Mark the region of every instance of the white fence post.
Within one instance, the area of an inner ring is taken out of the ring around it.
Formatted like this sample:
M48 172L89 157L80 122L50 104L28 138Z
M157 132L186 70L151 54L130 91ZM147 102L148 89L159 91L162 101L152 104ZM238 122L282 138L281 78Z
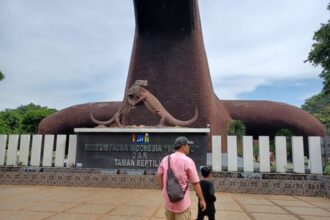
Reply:
M45 167L52 167L54 147L54 135L45 135L44 138L44 146L43 151L42 166Z
M285 173L287 168L287 154L286 137L284 136L276 136L275 138L275 142L276 166L276 172Z
M222 171L221 153L221 136L212 136L212 170L216 172L218 172Z
M260 168L260 172L270 172L270 163L269 146L269 137L267 136L259 136L259 152Z
M22 165L28 165L29 152L30 146L30 139L31 135L21 135L20 140L20 144L19 157L19 161L21 164Z
M19 135L9 135L8 149L7 154L7 158L6 165L9 166L17 165L17 155L18 145Z
M304 158L303 138L304 137L298 136L292 136L292 147L293 165L293 171L297 173L305 173Z
M64 167L65 150L66 144L66 135L57 135L56 148L55 165L55 167Z
M7 165L18 165L17 163L24 165L29 165L29 161L30 143L31 135L0 135L0 166ZM316 174L323 174L322 166L321 143L321 137L308 137L309 160L311 173ZM292 148L293 170L296 173L305 173L303 136L292 136ZM286 172L287 166L287 146L286 137L282 136L275 136L276 172ZM243 136L243 150L244 172L254 172L253 140L253 136ZM260 172L270 172L269 136L259 136L259 146L260 168ZM237 136L227 136L228 164L228 171L238 171L237 142ZM212 136L212 144L211 163L214 172L222 172L221 147L221 136ZM45 135L45 138L42 159L42 166L52 166L54 150L54 135ZM67 135L57 135L55 158L55 167L64 167ZM43 135L32 135L32 142L31 157L30 166L40 166L42 143ZM70 167L74 165L76 161L77 139L77 135L69 135L68 155L66 162L66 167ZM8 149L6 149L8 140ZM19 154L18 152L19 145Z
M310 168L310 172L314 174L322 174L323 172L322 166L321 147L321 138L319 137L308 137L309 156Z
M7 140L7 135L0 135L0 166L3 166L5 161L6 146Z
M76 161L76 157L77 141L77 135L70 135L69 138L69 147L68 152L67 165L65 166L70 167L74 165L75 165Z
M254 172L254 168L253 161L254 163L253 152L253 137L251 136L243 136L243 152L244 168L244 172Z
M237 152L237 137L235 136L227 136L227 143L228 161L228 171L232 171L236 172L237 170L237 159L238 161Z
M30 165L39 167L40 165L41 148L42 144L42 135L33 135L32 138L32 146L31 157L31 161Z

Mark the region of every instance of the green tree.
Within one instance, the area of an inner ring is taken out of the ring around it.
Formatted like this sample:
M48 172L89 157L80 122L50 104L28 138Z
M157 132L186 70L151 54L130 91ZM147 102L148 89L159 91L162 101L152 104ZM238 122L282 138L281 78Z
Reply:
M4 75L0 70L0 81L4 79Z
M323 124L325 125L329 133L330 129L330 94L326 94L323 92L320 93L306 100L304 104L302 105L302 109L311 113Z
M239 156L243 156L243 152L242 139L243 137L246 133L246 127L242 121L238 120L233 120L229 125L227 131L227 135L230 135L237 136L238 140L237 142L238 154Z
M49 109L42 108L38 109L33 109L29 110L23 115L22 126L22 131L25 133L33 133L37 132L38 126L41 120L48 116L49 115L55 112L53 109Z
M14 134L20 133L20 127L22 118L21 115L14 111L15 110L6 109L6 110L0 113L0 120L2 121L3 125L3 129L0 130L4 130Z
M323 92L326 94L330 94L330 20L328 20L328 22L324 24L321 24L321 28L317 31L314 34L313 40L317 42L312 45L312 49L309 53L307 60L304 62L308 62L307 61L311 63L315 66L321 66L323 69L320 75L321 78L323 78ZM330 2L327 8L329 11L330 9Z
M318 120L326 126L328 133L330 130L330 19L326 24L322 24L319 30L315 32L313 38L316 42L312 45L312 49L309 53L308 58L305 62L309 62L316 66L321 66L323 70L320 75L323 80L323 87L321 93L313 96L305 101L305 103L301 106L303 110L307 111L314 115ZM327 8L330 11L330 2Z
M229 125L227 131L227 135L232 135L242 138L246 133L246 127L242 121L238 120L233 120Z
M0 133L4 134L25 133L29 134L30 133L35 133L41 120L51 114L57 111L53 109L47 107L43 107L31 103L27 105L22 105L15 109L7 109L4 111L0 112Z

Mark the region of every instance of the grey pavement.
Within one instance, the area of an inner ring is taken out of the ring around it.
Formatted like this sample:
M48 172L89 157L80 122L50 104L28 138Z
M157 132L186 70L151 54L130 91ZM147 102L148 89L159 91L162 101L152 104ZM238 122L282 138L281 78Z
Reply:
M159 220L164 219L164 213L163 202L160 190L139 189L103 188L80 187L38 186L14 185L0 185L0 219L11 220L23 219L27 220L31 219L35 220L44 219L55 220L59 219L64 220L78 219L81 220L128 219L137 220L152 219ZM330 219L330 199L326 198L314 197L250 194L224 193L216 193L217 198L216 205L216 219L227 220L263 219L270 220L285 220L298 219L315 220ZM197 210L197 199L194 193L191 193L193 204L192 210L193 220L196 216Z

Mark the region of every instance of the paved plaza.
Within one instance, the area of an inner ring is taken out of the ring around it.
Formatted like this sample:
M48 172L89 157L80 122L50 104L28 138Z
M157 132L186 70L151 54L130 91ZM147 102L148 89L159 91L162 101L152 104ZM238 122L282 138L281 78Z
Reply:
M28 220L50 219L51 220L68 220L72 219L83 220L128 219L137 220L152 219L159 220L164 219L164 215L163 204L160 190L138 189L102 188L76 187L38 186L7 185L0 185L0 219L11 220L17 219ZM216 193L217 198L216 207L216 219L225 220L265 219L268 220L284 220L299 219L314 220L330 219L330 199L317 197L286 196L278 195L244 194L228 193ZM191 192L193 203L192 213L195 218L197 210L196 208L197 200L195 194Z

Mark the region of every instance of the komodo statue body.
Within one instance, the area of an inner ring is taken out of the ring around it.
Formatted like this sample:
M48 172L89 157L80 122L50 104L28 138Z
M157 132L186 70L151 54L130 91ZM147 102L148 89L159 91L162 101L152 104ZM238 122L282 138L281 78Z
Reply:
M132 109L132 107L126 99L124 99L124 100L117 111L110 120L103 121L95 119L94 115L93 114L91 110L90 113L90 117L92 121L96 124L101 125L108 125L110 126L114 121L119 127L123 127L123 122L126 114L127 115Z
M147 86L149 81L145 80L137 80L134 84L127 92L127 96L129 104L133 106L134 106L142 101L149 111L150 111L154 114L160 117L160 119L159 123L156 127L163 127L166 121L169 124L176 126L187 126L192 124L196 121L198 116L198 111L196 107L194 117L189 120L185 121L179 120L173 117L163 106L157 98L146 89L141 86ZM134 97L138 100L134 100L129 97Z
M117 111L113 116L113 117L108 120L104 121L99 120L95 119L94 115L93 114L91 110L90 113L90 117L92 121L96 124L101 125L106 125L110 126L113 122L117 122L115 123L120 127L124 127L123 122L125 118L125 117L134 107L131 103L135 98L129 95L127 95L124 99L122 103ZM135 82L131 88L129 89L133 89L136 85L135 84L140 82ZM129 97L130 103L128 100Z

